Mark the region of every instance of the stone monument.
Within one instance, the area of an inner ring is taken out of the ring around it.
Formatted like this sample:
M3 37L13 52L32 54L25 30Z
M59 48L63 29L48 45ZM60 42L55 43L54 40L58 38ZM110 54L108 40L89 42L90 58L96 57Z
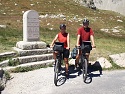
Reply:
M33 10L30 10L26 11L23 15L23 41L21 41L17 42L16 47L21 49L24 50L39 49L45 48L46 47L46 43L41 41L40 42L39 27L39 16L37 12L38 11Z
M30 41L39 41L39 16L37 12L32 10L28 10L30 11L26 11L23 16L23 41L27 42Z

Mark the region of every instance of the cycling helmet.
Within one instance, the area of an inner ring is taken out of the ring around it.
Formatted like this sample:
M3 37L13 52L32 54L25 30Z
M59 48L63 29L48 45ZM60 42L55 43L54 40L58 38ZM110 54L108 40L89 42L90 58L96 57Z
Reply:
M60 29L65 28L66 30L66 25L64 24L60 24Z
M83 25L87 25L85 24L89 25L89 20L85 18L84 17L83 24Z

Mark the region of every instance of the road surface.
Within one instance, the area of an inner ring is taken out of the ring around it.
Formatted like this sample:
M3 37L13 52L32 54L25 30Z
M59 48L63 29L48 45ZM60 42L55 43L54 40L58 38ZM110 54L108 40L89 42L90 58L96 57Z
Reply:
M61 74L64 76L60 76L58 84L58 86L55 86L53 82L53 78L54 73L53 71L53 67L49 67L47 68L43 68L36 70L23 73L13 73L11 74L14 78L11 80L7 82L7 85L4 91L2 91L2 94L125 94L125 70L106 71L102 71L102 75L99 74L99 71L90 72L92 73L89 75L87 80L85 84L82 79L82 74L78 76L78 72L76 71L71 70L70 73L69 79L65 79L64 73Z

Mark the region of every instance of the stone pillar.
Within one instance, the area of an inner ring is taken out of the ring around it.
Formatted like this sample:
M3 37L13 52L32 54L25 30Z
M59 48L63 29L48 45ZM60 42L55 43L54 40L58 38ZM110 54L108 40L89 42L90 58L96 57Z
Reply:
M26 11L23 16L23 41L27 42L30 41L39 41L39 17L38 13L34 10L28 10L30 11Z
M46 47L46 43L41 41L40 42L39 27L39 17L38 13L34 10L29 10L25 12L23 16L23 41L21 41L17 42L16 47L23 50L40 49L45 48Z

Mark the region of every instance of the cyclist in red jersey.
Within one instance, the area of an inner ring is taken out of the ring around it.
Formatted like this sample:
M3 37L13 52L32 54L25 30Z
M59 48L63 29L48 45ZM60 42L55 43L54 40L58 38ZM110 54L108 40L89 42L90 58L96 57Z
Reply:
M50 46L51 47L53 47L54 43L58 40L59 42L63 42L64 43L64 47L63 56L65 64L65 68L66 76L70 75L68 73L69 64L68 61L69 55L70 51L69 53L70 48L70 44L69 41L70 43L69 37L69 33L66 32L66 25L65 24L61 24L60 27L60 31L55 37ZM56 53L52 54L54 55L54 59L56 59Z
M77 41L76 46L78 47L82 45L82 42L87 42L85 43L90 42L90 43L86 45L90 45L92 47L96 47L94 41L94 34L93 30L89 27L89 20L85 18L84 18L83 22L83 26L78 29L77 34ZM75 66L77 70L78 65L77 67L81 53L81 51L79 48L78 53L76 57ZM89 57L90 53L89 51L86 55L86 56L89 61Z

